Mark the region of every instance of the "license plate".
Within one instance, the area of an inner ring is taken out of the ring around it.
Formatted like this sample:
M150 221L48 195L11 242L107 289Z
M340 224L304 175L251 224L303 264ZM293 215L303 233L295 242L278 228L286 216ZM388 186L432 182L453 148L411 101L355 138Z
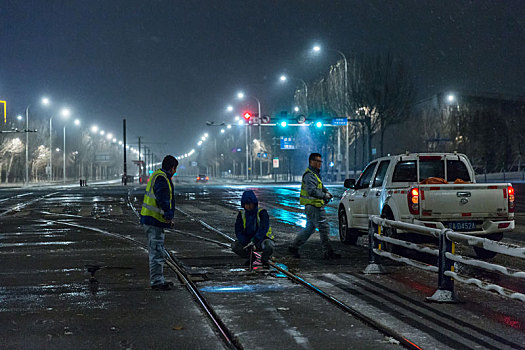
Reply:
M471 221L462 221L458 222L449 222L447 227L455 231L473 231L477 228L475 222Z

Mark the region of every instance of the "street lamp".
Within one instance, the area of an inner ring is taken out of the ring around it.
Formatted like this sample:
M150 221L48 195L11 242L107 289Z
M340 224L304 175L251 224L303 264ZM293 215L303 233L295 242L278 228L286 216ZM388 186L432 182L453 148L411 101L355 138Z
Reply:
M25 132L26 136L25 151L25 185L27 186L29 182L28 162L28 135L29 131L28 122L28 113L30 105L28 105L26 109L26 128Z
M66 126L68 125L64 125L63 130L63 183L67 182L66 181ZM71 113L69 109L64 107L61 111L61 113L62 117L67 120L70 117ZM77 119L74 121L75 125L79 125L80 121Z
M234 111L233 110L233 106L229 105L227 107L227 111L230 112Z
M54 115L51 115L51 116L49 120L49 128L50 126L49 133L49 147L50 151L49 162L49 175L48 177L50 182L53 180L52 175L52 148L52 122ZM42 98L41 103L45 106L49 106L50 102L49 98L46 97Z
M256 97L252 95L250 95L250 97L256 100L258 105L258 122L259 136L259 140L263 139L262 138L261 133L261 104L260 100ZM247 145L246 154L246 161L247 165L246 174L247 180L249 176L248 167L248 143L246 139L246 147ZM260 176L262 177L262 159L259 159ZM239 92L237 95L239 99L243 99L245 95L244 94L243 92ZM251 129L248 124L247 124L246 128L250 130L250 139L251 137Z
M302 83L304 88L305 94L306 104L306 108L305 112L307 115L308 111L308 88L306 83L303 79L295 78L291 78L298 81ZM286 75L282 74L280 77L280 81L283 83L287 82L288 78ZM299 111L298 107L296 107L295 111L297 112Z
M349 133L348 118L349 120L347 108L348 102L348 64L347 59L343 52L335 49L327 49L327 51L333 51L339 54L343 58L344 62L344 77L345 81L344 88L344 107L346 115L345 117L347 121L346 124L346 150L345 154L346 154L345 160L346 170L346 176L345 178L349 176ZM318 53L321 51L321 47L319 45L315 45L312 49L314 53ZM340 149L338 149L338 164L339 166L340 154ZM369 160L371 160L371 154L369 154ZM367 131L371 134L371 129ZM338 167L340 171L340 167L338 166Z

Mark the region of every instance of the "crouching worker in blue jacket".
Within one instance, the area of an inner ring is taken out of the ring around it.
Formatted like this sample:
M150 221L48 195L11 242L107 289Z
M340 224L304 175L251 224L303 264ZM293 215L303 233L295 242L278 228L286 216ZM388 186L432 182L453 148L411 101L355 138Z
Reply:
M244 258L248 258L245 265L249 265L255 258L250 256L251 248L250 243L252 243L257 252L262 252L261 257L261 261L264 266L268 266L268 262L274 251L274 238L270 225L268 212L264 209L258 208L258 199L253 191L247 190L242 194L241 203L242 208L238 213L235 225L235 232L237 239L232 245L232 250L238 255Z

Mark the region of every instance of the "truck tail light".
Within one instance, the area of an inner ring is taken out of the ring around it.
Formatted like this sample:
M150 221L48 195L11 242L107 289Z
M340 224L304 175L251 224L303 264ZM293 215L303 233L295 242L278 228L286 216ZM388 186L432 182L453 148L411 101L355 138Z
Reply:
M419 213L419 189L417 188L413 188L408 192L407 197L408 201L408 205L410 213L414 215L418 215Z
M507 189L508 193L508 207L509 213L513 213L515 210L515 203L514 188L511 186L510 185Z

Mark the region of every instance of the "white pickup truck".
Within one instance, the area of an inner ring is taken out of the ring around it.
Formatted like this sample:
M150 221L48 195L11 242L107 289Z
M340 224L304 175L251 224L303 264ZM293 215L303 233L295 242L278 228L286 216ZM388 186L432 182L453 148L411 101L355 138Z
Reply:
M366 234L370 215L380 215L385 218L440 229L447 227L455 231L501 241L504 232L514 230L514 189L510 183L475 183L474 171L467 157L463 154L449 153L408 153L403 155L390 156L376 159L368 165L357 180L346 179L344 185L348 189L342 197L338 210L340 239L343 243L355 244L360 235ZM490 258L496 254L475 246L476 255L483 258ZM383 234L400 237L410 233L392 229L385 229Z

